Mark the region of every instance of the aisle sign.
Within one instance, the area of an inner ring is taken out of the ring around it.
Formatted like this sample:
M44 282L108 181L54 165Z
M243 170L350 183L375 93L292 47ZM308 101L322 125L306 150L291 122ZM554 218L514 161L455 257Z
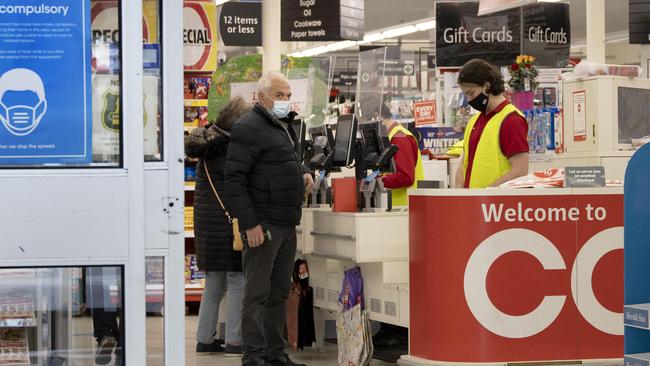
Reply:
M364 0L282 0L281 7L282 20L281 41L326 41L349 40L362 40L365 26L364 19Z
M436 124L436 106L435 101L429 100L425 101L414 102L413 106L415 123L416 126L432 124Z
M568 4L547 3L530 5L484 16L478 16L478 4L473 2L463 3L436 3L436 48L437 66L448 67L457 67L474 58L483 59L498 66L510 66L518 55L525 54L536 56L538 66L557 67L568 61L570 49L570 21Z
M331 85L338 87L344 86L351 87L356 86L357 78L358 73L353 71L349 72L337 72L333 73Z
M481 58L498 66L510 65L520 53L521 47L521 22L519 9L513 9L487 16L478 16L478 3L436 3L436 50L437 66L450 67L461 66L466 62L475 58Z
M216 70L217 64L217 37L216 14L216 7L213 3L205 2L195 2L185 1L183 11L183 41L184 47L183 51L184 71L212 71Z
M219 31L225 46L262 46L262 2L254 3L228 2L222 5L219 21Z
M574 141L586 141L586 91L577 91L573 92L573 135Z
M50 163L61 164L90 162L92 154L91 143L91 116L90 103L91 95L90 0L59 0L55 4L45 3L41 0L3 0L0 9L0 23L4 23L0 40L0 130L0 164L37 164Z
M542 66L559 67L569 59L570 53L570 46L571 34L569 3L559 3L555 4L547 3L542 3L528 6L523 8L523 30L524 34L522 48L522 54L533 55L537 58L537 64Z
M436 56L431 54L428 54L427 57L427 67L430 69L435 69L436 67Z
M629 33L629 44L650 44L650 0L629 0L629 21L628 25Z

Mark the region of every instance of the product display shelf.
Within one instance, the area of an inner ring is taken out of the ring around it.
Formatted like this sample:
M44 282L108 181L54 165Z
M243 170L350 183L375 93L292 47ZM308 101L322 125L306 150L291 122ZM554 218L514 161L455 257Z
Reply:
M625 222L624 226L625 234L625 250L624 254L625 262L625 299L624 313L625 335L625 353L624 362L625 366L650 366L650 286L647 281L650 276L650 228L647 224L647 219L650 214L650 196L647 192L648 181L650 181L650 145L645 145L633 155L628 165L625 176Z
M32 269L0 269L0 365L38 365L49 364L51 356L64 356L67 348L71 341L68 327L71 321L72 309L72 268L55 269L40 269L38 273ZM56 303L51 300L56 298ZM55 323L57 328L52 328Z
M193 218L194 212L193 208L195 189L195 172L197 159L185 158L185 187L184 191L185 195L185 236L186 275L185 294L185 302L200 302L204 285L200 283L193 283L193 276L197 273L197 269L192 269L191 258L196 253L195 248L195 234L193 224Z

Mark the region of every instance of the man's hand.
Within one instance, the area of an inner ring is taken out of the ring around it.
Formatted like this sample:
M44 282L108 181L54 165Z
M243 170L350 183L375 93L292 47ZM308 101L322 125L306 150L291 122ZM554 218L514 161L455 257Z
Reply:
M247 240L249 247L254 248L261 246L264 242L264 234L261 225L258 225L254 227L246 230L246 234Z
M310 193L314 185L314 181L312 175L308 173L303 174L303 175L305 186L305 192L306 194Z

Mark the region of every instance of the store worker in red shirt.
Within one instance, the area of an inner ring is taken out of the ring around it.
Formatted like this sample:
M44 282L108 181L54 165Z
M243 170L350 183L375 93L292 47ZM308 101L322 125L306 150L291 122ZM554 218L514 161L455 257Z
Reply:
M458 170L456 176L456 187L475 188L495 187L512 179L528 174L529 160L528 152L529 148L527 139L528 129L528 124L522 113L503 96L504 88L504 80L498 68L483 60L475 59L467 62L461 69L458 79L458 84L472 107L480 112L471 118L465 131L463 154L463 165Z
M387 130L389 139L391 144L396 145L399 149L394 156L394 160L396 171L394 173L381 177L384 187L392 190L392 206L407 206L408 202L407 189L417 187L417 181L424 179L424 175L418 142L415 136L398 122L392 119L392 115L388 106L384 104L380 108L380 115Z

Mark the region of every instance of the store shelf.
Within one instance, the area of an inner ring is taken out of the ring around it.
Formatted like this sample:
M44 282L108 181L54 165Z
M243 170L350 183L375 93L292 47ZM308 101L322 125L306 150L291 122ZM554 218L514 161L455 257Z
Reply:
M650 366L650 353L639 353L637 354L633 354L625 355L624 358L624 366Z
M6 328L27 327L34 327L38 326L37 320L32 318L19 318L17 319L0 319L0 328Z
M191 185L186 183L184 187L184 190L187 191L195 191L195 186L196 185L192 184Z
M624 306L624 323L626 326L650 330L649 316L650 314L650 303L645 304L628 305Z
M185 237L188 238L192 238L196 237L194 235L194 231L185 231Z
M185 284L185 301L188 302L200 302L201 300L202 295L203 291L203 285L199 284Z

